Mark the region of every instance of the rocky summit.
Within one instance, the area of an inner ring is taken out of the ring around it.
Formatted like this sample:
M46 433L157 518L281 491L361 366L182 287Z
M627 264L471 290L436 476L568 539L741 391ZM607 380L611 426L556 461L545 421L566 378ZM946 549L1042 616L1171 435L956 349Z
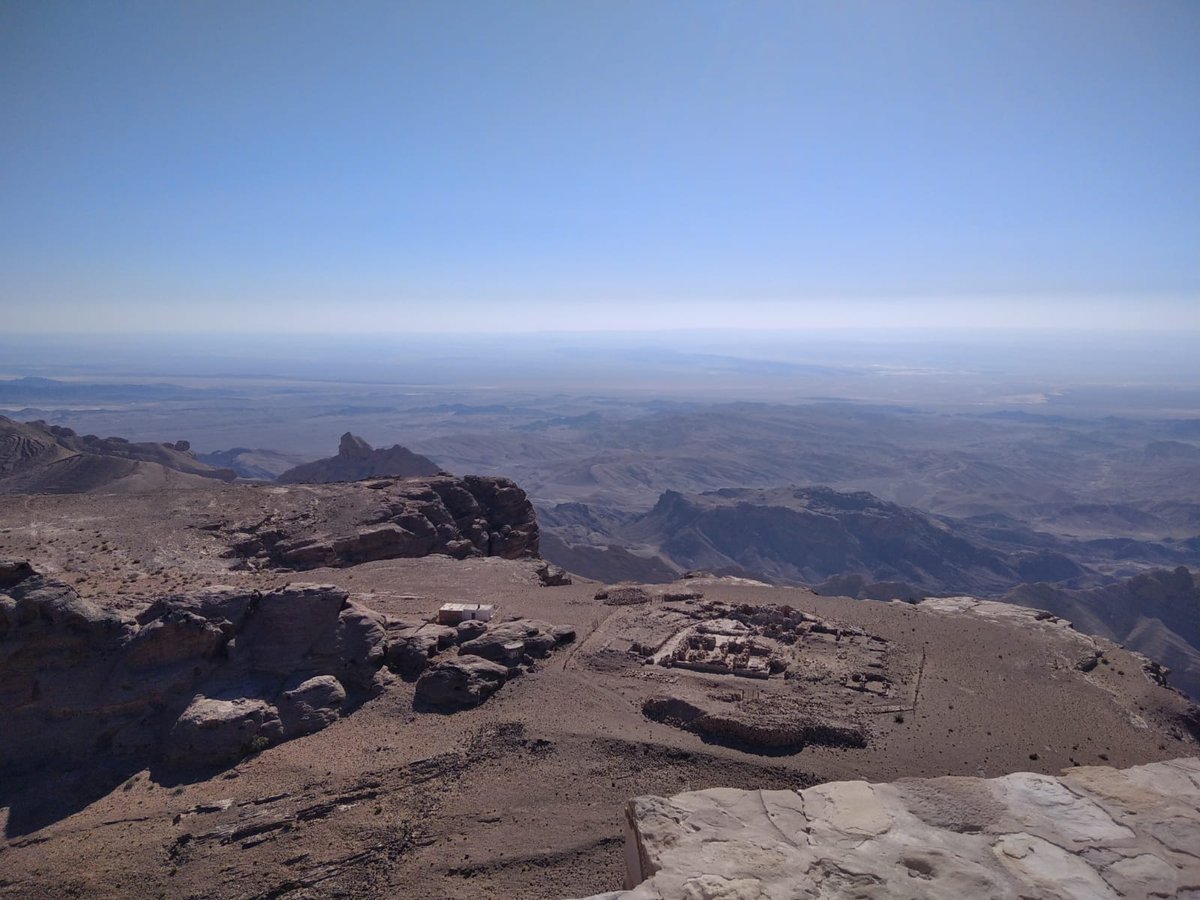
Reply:
M395 476L406 477L436 475L441 468L431 460L398 444L386 449L374 449L362 438L347 432L341 438L337 455L296 466L280 473L275 479L281 483L324 483L352 481L381 476Z
M229 540L228 555L252 565L291 569L345 566L381 559L424 556L436 552L460 558L471 556L532 557L538 554L538 528L533 509L524 492L508 479L469 476L462 478L442 475L424 479L383 478L332 488L313 487L308 494L299 491L273 495L299 501L259 520L213 523Z
M704 898L868 900L993 898L1073 900L1196 896L1200 877L1200 758L1183 758L1119 770L1105 766L1074 767L1058 777L1021 771L998 778L948 777L871 784L861 780L834 782L799 790L754 790L712 789L662 797L637 797L626 806L625 857L629 890L598 895L591 900L678 900Z

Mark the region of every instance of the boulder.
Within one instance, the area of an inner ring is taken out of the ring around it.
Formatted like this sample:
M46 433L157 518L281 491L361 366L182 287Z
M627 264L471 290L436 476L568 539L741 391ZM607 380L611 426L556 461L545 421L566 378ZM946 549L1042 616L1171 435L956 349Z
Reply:
M480 636L486 632L488 627L485 622L474 620L468 620L457 625L457 641L460 643L472 640Z
M507 667L476 656L461 656L436 663L417 680L414 705L420 708L450 711L478 706L503 686L508 677Z
M415 677L426 668L437 652L453 645L459 639L458 631L451 627L425 622L408 623L400 622L389 631L386 661L389 668L407 678Z
M602 601L607 605L631 605L649 603L653 597L645 588L634 585L622 585L620 586L608 586L595 593L595 599Z
M573 583L570 575L562 567L546 562L542 562L535 571L539 581L542 586L560 586L569 585Z
M249 698L219 699L196 696L175 722L167 737L166 758L171 764L182 767L203 767L233 763L250 753L259 751L283 739L284 729L277 710L263 700Z
M0 590L9 588L34 575L34 570L28 561L11 559L0 559Z
M474 655L510 666L519 665L527 653L532 656L545 656L556 643L554 637L541 629L543 624L525 620L495 624L478 637L461 643L459 647L459 655Z
M475 637L464 640L459 644L459 655L476 655L511 667L521 664L527 657L543 658L559 645L574 640L576 632L572 626L557 626L538 620L518 620L492 625Z
M388 646L386 659L388 667L403 676L409 678L417 676L429 666L438 649L436 636L431 634L413 633L414 634L396 637Z
M277 703L285 737L290 738L318 731L329 725L339 717L347 698L346 691L338 680L329 674L310 678L283 692Z

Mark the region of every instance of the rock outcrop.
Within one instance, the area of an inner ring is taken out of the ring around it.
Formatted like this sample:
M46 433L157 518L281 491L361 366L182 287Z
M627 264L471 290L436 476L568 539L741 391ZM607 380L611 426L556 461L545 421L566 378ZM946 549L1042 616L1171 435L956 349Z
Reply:
M932 898L1096 898L1193 896L1200 881L1200 758L1187 758L1119 770L1101 766L1068 769L1061 777L1021 772L994 779L948 777L870 784L864 781L833 782L798 791L717 789L631 800L626 810L627 891L598 895L606 900L673 900L677 898Z
M479 621L466 621L456 627L423 625L389 647L389 663L404 676L422 672L417 682L414 704L420 710L450 712L479 705L503 686L508 679L534 666L558 647L574 641L577 632L571 626L557 626L538 620L521 619L490 624ZM435 661L437 652L455 644L459 655Z
M38 768L51 763L75 763L102 753L184 768L224 765L283 741L322 729L372 695L391 679L384 666L409 679L418 677L416 707L449 711L479 705L511 678L575 637L574 628L525 619L489 624L471 620L455 628L427 622L392 619L351 601L346 591L329 585L292 584L266 592L221 587L158 599L133 617L108 611L80 596L72 587L41 576L25 562L0 559L0 770Z
M249 565L299 570L323 567L343 567L383 559L420 557L437 553L458 558L492 556L514 559L538 556L539 531L533 507L522 489L507 478L443 475L420 479L385 478L342 485L292 489L318 492L313 503L307 493L298 496L296 510L254 522L232 523L220 526L228 536L230 556L244 558Z
M1151 570L1119 583L1083 590L1073 590L1046 583L1021 585L1008 593L1004 599L1014 603L1041 609L1069 619L1081 630L1120 642L1161 662L1171 670L1170 683L1200 702L1200 574L1181 566L1171 570Z
M707 741L762 755L779 755L797 752L810 745L861 748L868 744L867 732L863 725L846 717L839 721L820 715L807 705L787 698L773 697L765 702L760 700L746 701L739 696L735 703L707 698L699 704L673 696L659 696L646 699L642 708L647 718L669 724L697 734Z
M703 598L703 592L685 587L671 587L651 588L638 584L627 583L615 585L607 585L595 593L593 598L613 606L645 604L655 600L672 601L681 601L698 600Z
M484 632L460 645L459 650L460 655L473 655L508 665L520 664L526 657L537 659L547 656L556 646L574 637L574 630L567 627L559 628L540 621L527 620L500 623L487 628Z
M417 682L415 701L418 708L434 709L448 711L477 706L501 688L508 678L508 667L477 656L463 656L436 663Z
M346 592L329 586L295 584L264 593L224 588L160 599L133 618L103 610L67 587L18 564L0 563L0 711L5 730L0 767L37 767L54 761L75 762L99 752L159 759L181 767L230 763L249 752L322 728L338 717L347 705L371 695L387 649L382 617L350 601Z
M442 468L426 457L415 453L398 444L386 449L374 449L363 439L348 432L342 436L337 455L296 466L280 473L276 480L281 483L324 483L354 481L382 476L413 477L436 475Z
M461 637L461 631L451 627L422 621L394 620L389 623L387 664L394 671L406 678L416 677L427 668L438 653L454 645Z

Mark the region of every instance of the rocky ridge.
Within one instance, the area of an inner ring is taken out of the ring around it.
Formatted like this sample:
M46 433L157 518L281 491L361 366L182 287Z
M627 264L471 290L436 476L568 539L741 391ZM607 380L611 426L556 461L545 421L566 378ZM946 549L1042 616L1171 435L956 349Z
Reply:
M955 777L901 780L887 785L845 780L799 790L739 790L718 788L663 797L637 797L626 806L625 854L628 890L598 895L592 900L671 900L675 898L888 898L1091 898L1191 897L1200 883L1200 758L1184 758L1118 770L1104 766L1071 768L1059 777L1022 771L994 779Z
M1200 576L1184 566L1170 570L1152 570L1115 584L1082 590L1074 590L1047 583L1021 585L1004 596L1006 601L1043 610L1070 619L1082 630L1118 641L1151 657L1171 668L1171 683L1200 701Z
M1002 515L955 518L892 502L863 491L848 492L812 485L764 488L724 488L697 493L665 490L651 510L639 515L576 502L559 504L542 509L548 558L596 580L635 579L669 581L686 569L705 568L722 574L745 575L778 583L812 585L823 595L883 599L910 599L932 594L965 593L993 596L1027 582L1053 582L1075 588L1107 583L1112 576L1152 566L1194 565L1199 547L1195 540L1090 539L1042 532Z
M134 492L170 487L193 487L236 479L234 470L210 466L198 460L187 441L168 443L131 442L119 437L101 438L95 435L80 435L71 429L38 421L21 423L0 415L0 494L27 493L71 493L107 490Z
M845 493L821 487L769 489L729 488L697 494L664 491L652 511L614 530L619 537L653 548L681 569L706 569L731 574L747 574L783 582L815 584L844 573L871 572L874 579L904 583L902 596L943 590L948 582L974 592L1004 588L1021 579L1010 559L970 542L931 517L863 492Z
M508 479L477 476L458 477L445 474L422 479L382 478L341 485L308 488L315 493L297 496L299 504L253 522L218 520L207 526L224 534L228 543L228 556L244 560L247 566L299 570L323 567L343 567L383 559L420 557L436 553L458 558L492 556L514 559L537 557L539 530L533 508L524 492Z

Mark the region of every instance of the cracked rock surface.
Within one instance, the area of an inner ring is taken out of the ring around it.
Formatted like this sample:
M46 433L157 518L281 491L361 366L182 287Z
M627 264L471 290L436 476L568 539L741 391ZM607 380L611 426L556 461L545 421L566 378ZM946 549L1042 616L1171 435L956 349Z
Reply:
M1183 758L1122 769L1099 766L1071 768L1059 776L1020 772L997 778L946 777L871 784L864 781L831 782L801 790L741 790L718 788L666 797L635 797L626 808L625 855L629 890L596 896L612 900L668 900L672 898L965 898L1055 898L1194 897L1200 887L1200 758Z

